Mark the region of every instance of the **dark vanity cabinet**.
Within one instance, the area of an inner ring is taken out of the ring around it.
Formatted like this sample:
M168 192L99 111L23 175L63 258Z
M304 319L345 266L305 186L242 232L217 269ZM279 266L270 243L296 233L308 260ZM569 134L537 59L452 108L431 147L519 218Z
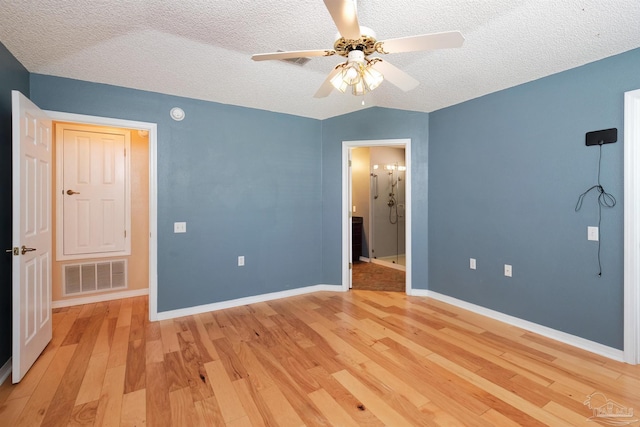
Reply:
M351 221L352 223L352 262L360 261L359 260L362 255L363 226L363 217L352 217Z

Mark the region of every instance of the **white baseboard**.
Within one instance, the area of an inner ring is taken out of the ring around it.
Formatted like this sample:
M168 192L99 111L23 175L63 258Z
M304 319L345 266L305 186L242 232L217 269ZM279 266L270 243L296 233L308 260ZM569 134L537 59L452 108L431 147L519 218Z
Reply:
M1 386L10 375L12 371L12 358L10 357L6 363L0 368L0 384Z
M341 285L314 285L306 287L254 296L219 302L181 309L159 312L157 316L156 320L164 320L203 313L213 311L241 306L256 303L295 296L310 293L323 291L340 292L346 291Z
M78 298L53 301L52 304L52 308L59 308L101 302L132 297L148 295L149 291L148 288L143 289L124 291Z
M402 271L406 271L406 266L385 261L376 259L371 259L371 263L372 263L385 266L394 269Z
M370 262L370 258L362 256L361 257L360 255L359 260L365 262Z
M461 300L432 291L421 289L412 289L411 295L416 296L423 296L435 299L460 308L494 319L546 337L617 361L623 361L623 351L570 334L528 321L496 311Z

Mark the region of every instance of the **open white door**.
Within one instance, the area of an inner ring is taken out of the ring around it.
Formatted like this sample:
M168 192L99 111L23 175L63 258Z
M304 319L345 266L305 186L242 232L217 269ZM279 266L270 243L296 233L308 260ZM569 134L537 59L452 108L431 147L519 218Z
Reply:
M51 121L46 114L21 93L12 90L12 113L13 217L12 229L13 251L12 273L13 327L12 382L16 383L21 380L52 338L51 283L51 253L52 249L51 226L51 194L52 126Z

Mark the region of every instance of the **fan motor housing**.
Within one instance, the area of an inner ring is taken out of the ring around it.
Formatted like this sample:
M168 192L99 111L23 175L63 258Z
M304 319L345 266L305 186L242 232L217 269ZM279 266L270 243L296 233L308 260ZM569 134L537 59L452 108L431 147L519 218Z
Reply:
M376 51L376 44L377 42L375 34L373 30L367 27L361 26L360 29L362 34L360 38L354 40L346 39L338 34L334 45L334 49L337 54L342 56L347 57L350 51L355 50L359 50L363 52L366 57Z
M347 57L349 52L353 50L359 50L363 52L367 56L375 52L376 39L372 37L363 35L360 39L354 40L348 40L341 37L334 44L334 49L338 55L342 56Z

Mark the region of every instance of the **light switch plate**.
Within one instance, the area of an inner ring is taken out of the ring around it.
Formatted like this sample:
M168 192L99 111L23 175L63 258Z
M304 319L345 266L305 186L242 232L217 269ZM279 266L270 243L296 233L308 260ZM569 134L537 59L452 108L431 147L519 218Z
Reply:
M598 241L599 239L599 228L594 226L588 226L588 240L591 241Z
M504 266L504 275L507 277L512 277L512 265L506 264Z
M238 266L244 266L245 264L245 257L243 256L238 256Z
M186 222L174 222L174 233L186 233Z
M476 268L476 259L474 258L470 258L470 262L469 265L470 269L475 270Z

